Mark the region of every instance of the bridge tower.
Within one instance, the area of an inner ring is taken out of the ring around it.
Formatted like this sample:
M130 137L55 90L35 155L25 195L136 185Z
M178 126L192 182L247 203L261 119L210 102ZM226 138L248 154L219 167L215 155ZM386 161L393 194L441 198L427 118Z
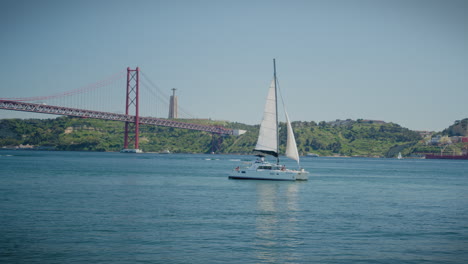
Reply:
M221 148L222 142L223 144L223 139L224 139L223 135L212 133L212 137L211 146L210 150L211 154L214 154L218 152Z
M126 107L125 116L133 115L133 111L135 117L134 122L125 122L124 147L123 152L141 152L139 149L139 71L139 67L133 70L128 67L127 70L127 76L126 99ZM134 149L129 149L128 145L133 142L134 144Z

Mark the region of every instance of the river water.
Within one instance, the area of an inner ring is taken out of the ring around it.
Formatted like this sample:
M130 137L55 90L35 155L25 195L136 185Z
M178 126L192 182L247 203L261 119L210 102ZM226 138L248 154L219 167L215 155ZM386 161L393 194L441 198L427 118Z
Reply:
M304 158L301 165L311 172L308 182L282 182L229 180L227 176L230 170L253 157L236 155L138 154L71 152L3 151L0 156L0 263L468 263L468 162L445 160L413 160L346 158ZM295 163L287 161L290 168Z

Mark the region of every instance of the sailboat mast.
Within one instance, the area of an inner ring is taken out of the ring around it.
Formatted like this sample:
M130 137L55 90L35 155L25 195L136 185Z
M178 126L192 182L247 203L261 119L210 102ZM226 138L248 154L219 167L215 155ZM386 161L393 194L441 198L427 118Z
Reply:
M277 147L276 145L277 153L277 165L279 165L279 131L278 112L278 102L277 85L276 68L276 64L275 59L273 59L274 73L275 94L275 98L276 116L276 135L277 139L276 141Z

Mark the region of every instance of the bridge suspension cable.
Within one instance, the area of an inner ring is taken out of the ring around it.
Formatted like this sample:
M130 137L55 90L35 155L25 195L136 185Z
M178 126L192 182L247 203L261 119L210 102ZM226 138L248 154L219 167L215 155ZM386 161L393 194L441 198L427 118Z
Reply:
M127 125L134 122L135 134L135 148L138 149L138 136L139 124L143 124L178 128L203 131L218 134L235 135L240 133L233 130L219 126L197 124L193 124L167 119L167 114L164 119L149 116L155 115L150 111L144 114L140 111L139 94L140 79L139 76L139 69L137 66L136 70L130 70L119 72L103 80L69 91L45 96L6 98L0 98L0 109L31 112L48 114L73 116L87 118L94 118L126 122L126 131L125 142L127 142ZM168 101L169 97L143 73L142 74L144 81L142 86L153 96L143 95L146 106L143 107L149 109L155 105L153 101L159 101L169 112ZM127 93L117 85L117 80L123 80L127 75ZM128 100L136 100L135 115L127 112L129 108ZM127 102L125 115L121 110L114 111L116 106L118 110L125 100L125 98ZM185 109L179 108L182 113L193 118ZM130 88L135 90L135 94L129 93ZM113 110L109 110L109 106L113 106ZM136 71L135 75L129 74ZM40 102L45 100L49 103ZM55 103L52 105L48 104L51 102ZM126 148L128 143L124 143ZM99 89L105 87L107 89ZM123 95L127 95L126 99Z
M51 95L43 96L28 97L6 98L0 98L0 100L23 101L36 101L47 100L56 98L60 98L70 96L84 93L96 90L103 87L107 86L121 79L125 76L126 71L121 71L116 73L105 79L76 89L64 92Z
M144 78L145 82L142 83L142 86L146 88L151 93L156 97L156 99L162 103L165 110L169 110L169 100L170 96L168 95L157 85L143 72L141 70L141 73ZM182 118L192 119L196 118L191 114L185 109L179 106L178 107L178 111L182 114ZM163 96L157 96L157 95L154 90L156 90L156 92ZM148 85L145 83L148 82Z
M169 96L150 79L146 74L142 72L141 85L147 93L140 94L140 112L134 116L131 114L124 114L125 96L124 83L127 71L121 71L101 80L72 90L45 96L19 97L11 98L0 98L0 109L41 113L56 115L65 115L89 118L94 118L112 120L127 122L137 122L140 124L144 124L175 127L209 132L223 134L234 134L232 130L217 126L190 124L167 119L169 111ZM194 118L187 110L179 107L179 113L183 113L183 117L178 119L187 119ZM150 110L161 106L164 107L164 114L161 119L157 118L159 114Z

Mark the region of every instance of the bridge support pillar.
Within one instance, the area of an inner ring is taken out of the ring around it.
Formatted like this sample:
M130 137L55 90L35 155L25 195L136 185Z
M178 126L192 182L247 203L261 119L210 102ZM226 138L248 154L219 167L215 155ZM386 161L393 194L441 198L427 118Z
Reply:
M223 142L223 135L214 133L212 133L212 137L211 148L210 150L211 154L215 154L216 153L221 149L221 145Z
M126 108L125 115L130 115L134 114L135 117L134 122L125 122L124 146L124 150L128 150L129 144L134 143L134 148L135 152L139 152L139 67L133 70L128 67L127 70L127 76L126 99Z

